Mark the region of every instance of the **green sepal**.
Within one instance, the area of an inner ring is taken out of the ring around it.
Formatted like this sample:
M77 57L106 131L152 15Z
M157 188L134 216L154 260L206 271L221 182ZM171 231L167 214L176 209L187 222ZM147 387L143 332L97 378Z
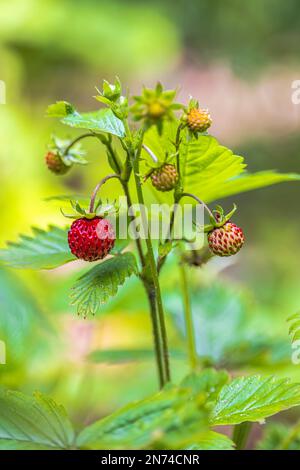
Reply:
M111 103L115 102L120 98L122 90L121 83L118 77L116 77L115 82L112 84L107 81L108 80L103 80L102 92L101 92L97 89L98 93L99 91L99 96L94 97L103 103L102 98L103 98Z
M61 118L73 113L74 112L74 108L69 102L65 101L57 101L57 102L48 106L46 112L46 116L49 117L56 117Z

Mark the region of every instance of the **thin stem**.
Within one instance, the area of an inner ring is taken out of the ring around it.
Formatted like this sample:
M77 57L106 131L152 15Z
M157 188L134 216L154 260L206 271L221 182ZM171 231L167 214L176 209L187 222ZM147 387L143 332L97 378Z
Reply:
M107 150L109 153L114 163L118 173L121 174L122 170L122 163L118 156L118 155L114 150L111 143L111 139L109 137L106 143Z
M176 162L178 177L179 184L181 187L181 176L180 159L179 149L180 143L180 135L182 128L183 130L183 126L184 125L180 124L177 129L175 141L176 160Z
M158 163L158 159L152 150L144 144L142 144L142 148L147 152L155 163Z
M113 178L116 178L120 180L120 176L116 174L111 174L109 175L108 175L102 179L100 181L96 186L92 193L90 203L89 212L92 213L94 212L94 206L96 197L98 192L102 186L104 184L109 180Z
M145 210L144 198L142 190L141 181L139 175L139 158L141 147L138 151L136 155L133 155L134 160L133 165L136 188L139 205L140 205L141 215L144 230L147 229L146 238L147 251L147 256L154 286L157 302L158 312L161 334L164 363L164 382L170 381L170 372L169 359L168 346L167 333L165 323L162 299L158 275L152 243L150 236L147 218Z
M181 197L182 187L180 162L180 158L179 149L181 140L180 139L180 133L183 128L183 124L179 124L176 132L175 143L176 163L178 178L178 183L174 193L174 206L170 217L170 221L168 233L167 237L164 242L165 243L172 238L172 233L175 221L176 212L178 205L178 203ZM157 265L158 273L160 272L165 262L166 262L167 254L159 257Z
M245 422L234 426L233 435L233 441L235 442L237 450L241 450L245 448L247 443L248 438L252 427L252 423L250 422Z
M159 383L161 389L164 385L164 366L162 360L162 353L158 321L157 314L156 300L155 291L151 288L144 284L145 290L146 290L150 308L152 326L154 341L154 345L156 360L157 367L158 371Z
M81 135L75 138L66 148L64 152L64 155L67 155L70 150L76 143L85 138L90 137L97 137L95 133L90 132Z
M167 241L172 239L172 233L175 221L176 212L178 204L175 201L174 207L171 213L170 220L170 222L167 237L164 241L165 244ZM161 270L165 262L166 262L167 254L163 254L165 255L161 255L158 259L157 266L158 273L160 273Z
M145 265L145 257L143 251L141 240L139 237L135 237L135 241L139 255L142 267L146 266ZM124 193L126 197L127 201L127 204L128 208L132 206L132 202L130 193L127 182L121 180L121 183L123 187ZM135 219L133 215L129 217L131 218L131 219L135 224Z
M182 261L180 267L182 286L183 297L184 303L184 313L185 319L186 331L188 346L189 358L191 370L194 371L196 368L198 360L197 359L197 354L196 347L194 330L192 314L191 305L191 301L189 293L187 274L186 267Z
M214 220L215 218L212 211L209 208L202 200L195 195L191 193L185 193L185 192L181 194L180 198L184 197L188 197L192 198L197 201L201 206L202 204L210 216L210 218L211 216Z

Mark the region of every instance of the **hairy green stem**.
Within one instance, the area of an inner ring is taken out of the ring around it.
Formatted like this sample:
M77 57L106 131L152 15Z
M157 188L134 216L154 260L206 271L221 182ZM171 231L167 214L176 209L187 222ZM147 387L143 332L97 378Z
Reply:
M252 427L252 423L250 422L245 422L234 426L233 435L233 440L236 445L236 450L241 450L245 448L247 443L248 438Z
M76 143L85 138L90 137L97 137L96 133L90 132L81 135L75 138L66 148L64 152L64 155L67 155L70 150Z
M100 181L96 186L91 196L89 211L91 213L93 213L94 209L95 202L98 192L102 186L104 184L109 180L115 178L119 179L120 181L120 176L116 174L112 174L108 175L102 179Z
M147 285L144 282L144 286L147 294L150 310L152 326L153 335L154 341L154 345L156 360L157 367L158 371L159 383L160 388L162 388L165 382L164 377L164 365L162 359L162 350L160 336L158 320L157 311L155 291L152 287Z
M198 360L197 359L197 354L196 347L194 330L192 314L191 305L191 299L190 299L188 283L187 272L185 264L182 261L180 264L180 268L182 287L183 298L184 308L184 313L186 330L186 334L188 346L188 351L190 367L193 372L196 369Z
M187 197L193 198L195 200L201 205L203 205L206 210L210 216L211 218L215 219L214 215L213 213L205 203L199 198L195 195L191 193L189 193L185 192L181 194L180 198Z
M160 388L162 388L165 382L161 340L158 319L156 302L155 289L146 280L142 278L143 285L146 291L149 304L152 326L154 341L154 346L157 368ZM123 174L123 169L111 145L110 140L106 140L105 144L108 148L108 150L113 161L120 174L119 175L109 175L100 182L94 190L95 194L94 200L98 191L104 182L113 177L118 177L122 185L124 193L126 197L128 207L132 207L132 201L128 185L128 178L122 178L121 174ZM142 268L145 266L145 258L140 238L135 239ZM93 209L94 201L93 203L92 207ZM131 218L134 219L133 215Z
M180 193L182 189L182 180L180 162L180 156L179 152L180 142L180 135L182 128L183 130L183 126L184 125L180 124L177 129L175 141L176 161L177 170L178 176L178 186Z
M164 383L170 381L170 370L169 361L168 344L167 333L165 323L164 312L160 287L157 268L151 239L145 209L145 205L141 182L139 174L139 158L141 147L133 156L133 167L138 201L140 206L142 222L146 237L147 255L147 260L149 264L157 303L161 337L162 342L164 369Z
M176 132L175 144L176 162L177 171L178 175L178 183L174 193L174 205L173 209L171 213L168 233L166 238L164 242L165 244L172 237L172 233L175 221L176 212L178 205L178 203L181 197L182 189L182 180L180 164L180 156L179 152L180 142L180 133L184 126L180 123ZM167 254L159 257L157 265L158 273L160 271L165 263L167 258Z

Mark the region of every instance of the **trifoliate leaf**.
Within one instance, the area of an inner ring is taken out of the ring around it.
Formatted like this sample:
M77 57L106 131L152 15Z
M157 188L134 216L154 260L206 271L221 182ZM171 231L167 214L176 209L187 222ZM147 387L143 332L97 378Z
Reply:
M71 424L63 407L54 402L52 399L37 392L32 398L21 393L13 391L6 391L0 390L0 449L25 450L67 449L72 447L75 435Z
M237 424L248 421L253 422L262 420L279 412L300 404L300 384L296 383L292 383L287 379L279 379L272 376L263 377L259 376L252 376L248 377L240 377L235 379L230 383L222 388L215 406L212 413L211 420L211 425L218 425Z
M78 314L85 316L94 315L102 305L107 302L109 298L117 294L119 286L123 284L128 277L137 273L137 264L134 255L129 252L113 257L95 266L78 279L71 291L71 304L77 306Z
M8 266L16 268L43 269L51 269L57 267L75 259L69 248L67 238L67 229L60 228L55 226L49 226L48 230L44 230L37 228L32 228L33 236L20 235L20 239L17 243L8 242L6 249L0 250L0 260Z

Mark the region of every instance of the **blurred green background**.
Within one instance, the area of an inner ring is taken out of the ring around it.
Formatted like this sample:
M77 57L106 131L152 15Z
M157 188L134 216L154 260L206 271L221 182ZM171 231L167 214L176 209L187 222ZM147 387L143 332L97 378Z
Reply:
M166 87L179 87L179 99L186 101L190 93L211 111L214 123L211 131L222 143L245 157L250 170L276 169L300 173L299 136L300 107L291 102L292 82L300 78L300 3L295 0L253 0L244 3L238 0L151 1L43 0L0 0L0 79L6 83L6 105L0 105L1 217L0 243L16 238L19 232L30 233L30 225L45 227L50 223L65 224L57 204L44 201L48 196L78 192L87 194L107 169L101 150L92 142L84 143L90 154L90 164L82 170L74 170L65 179L56 178L47 171L43 160L50 134L55 131L62 136L75 135L44 116L47 104L64 98L83 110L97 109L97 103L92 97L103 78L110 80L116 75L134 92L138 92L143 84L150 86L160 79ZM155 368L151 360L134 363L94 364L87 356L94 350L141 348L151 347L151 331L146 302L137 280L131 279L116 298L93 320L78 319L68 303L68 291L80 268L72 264L54 271L43 273L0 270L0 338L7 344L7 365L0 365L1 384L30 393L37 389L47 392L63 403L79 425L106 414L129 400L142 397L156 388ZM235 373L255 371L273 371L300 380L300 366L292 365L286 318L300 308L299 183L289 183L235 197L239 207L236 220L245 230L247 242L240 256L233 260L212 262L204 270L192 272L193 306L199 352L208 362L227 367ZM162 274L171 348L184 354L181 298L176 290L177 278L171 261ZM178 379L187 370L181 354L174 354L172 361L173 376ZM114 195L115 187L111 184L106 195ZM232 200L225 200L225 207L230 207ZM296 410L289 419L295 420Z

